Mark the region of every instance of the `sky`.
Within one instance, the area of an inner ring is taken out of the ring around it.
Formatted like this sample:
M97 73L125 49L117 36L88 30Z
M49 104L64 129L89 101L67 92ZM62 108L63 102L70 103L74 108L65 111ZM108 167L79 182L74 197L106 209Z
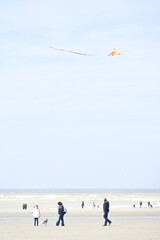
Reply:
M159 174L160 162L160 64L160 0L101 0L97 1L85 0L57 0L43 0L13 1L12 0L0 1L0 107L0 188L115 188L160 188ZM78 55L66 52L55 51L48 46L99 55L95 57ZM124 54L112 57L107 56L115 47Z

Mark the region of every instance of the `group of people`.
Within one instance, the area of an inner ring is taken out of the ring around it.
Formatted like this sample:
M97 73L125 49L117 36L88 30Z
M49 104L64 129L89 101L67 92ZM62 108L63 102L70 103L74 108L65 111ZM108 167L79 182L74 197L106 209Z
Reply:
M85 204L83 200L81 203L82 210L83 209ZM95 208L96 206L95 202L93 202L93 208ZM97 205L97 209L98 207L99 209L99 205Z
M58 215L59 215L58 219L56 223L56 227L57 225L58 227L61 222L61 226L64 226L64 218L63 218L67 211L63 204L61 203L63 202L58 202ZM40 210L38 206L39 205L35 205L33 209L33 210L32 214L33 212L34 222L34 226L38 226L39 224L39 219L41 216Z
M143 204L142 201L139 202L139 206L141 209ZM151 208L154 206L150 203L150 200L148 203L148 207L152 207ZM136 206L134 203L133 207L135 208Z
M64 223L64 215L65 215L67 211L62 202L58 202L57 205L58 203L58 219L56 223L56 226L59 226L61 223L61 227L62 226L66 225ZM105 218L104 225L102 226L107 226L107 224L110 225L112 223L111 220L108 219L109 210L109 206L110 206L109 202L105 197L103 205L103 209L104 215L103 214L104 220ZM41 217L40 209L39 209L38 205L35 205L33 209L34 225L34 226L38 226L39 222L39 218ZM82 202L83 203L82 205L82 209L84 206L84 202Z

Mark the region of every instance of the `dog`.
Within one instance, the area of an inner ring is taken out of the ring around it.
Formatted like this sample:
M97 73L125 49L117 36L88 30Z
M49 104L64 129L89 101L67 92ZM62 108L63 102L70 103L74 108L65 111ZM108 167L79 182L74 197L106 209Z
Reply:
M48 222L48 219L44 219L46 220L42 221L42 225L43 224L46 226Z

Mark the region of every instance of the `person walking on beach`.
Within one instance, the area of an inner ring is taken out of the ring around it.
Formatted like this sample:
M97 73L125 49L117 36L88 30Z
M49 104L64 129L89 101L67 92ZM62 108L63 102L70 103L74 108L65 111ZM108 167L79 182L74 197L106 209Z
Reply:
M41 216L40 211L38 205L35 205L33 209L34 225L34 226L38 226L39 222L39 217Z
M59 225L61 221L61 226L64 226L64 216L66 212L64 207L62 203L63 202L59 202L57 203L58 205L58 213L59 215L57 223L56 221L56 226L60 226Z
M102 226L107 226L107 224L108 222L110 226L112 222L108 219L109 207L110 203L109 205L109 200L108 202L106 198L105 197L103 205L103 209L104 215L103 216L105 220L104 225Z

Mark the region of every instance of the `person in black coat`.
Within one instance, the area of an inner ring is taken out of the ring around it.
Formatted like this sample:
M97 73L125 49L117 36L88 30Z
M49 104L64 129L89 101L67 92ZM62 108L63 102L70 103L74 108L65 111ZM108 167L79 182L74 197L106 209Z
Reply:
M105 197L103 205L103 209L104 215L103 216L105 220L105 221L103 226L107 226L107 223L109 223L109 226L112 222L108 219L109 207L109 203Z
M84 201L82 201L81 206L83 210L84 207Z
M63 202L58 202L58 211L59 217L57 222L56 223L56 224L58 227L61 221L61 226L64 226L64 219L63 218L65 214L64 207L62 203Z

